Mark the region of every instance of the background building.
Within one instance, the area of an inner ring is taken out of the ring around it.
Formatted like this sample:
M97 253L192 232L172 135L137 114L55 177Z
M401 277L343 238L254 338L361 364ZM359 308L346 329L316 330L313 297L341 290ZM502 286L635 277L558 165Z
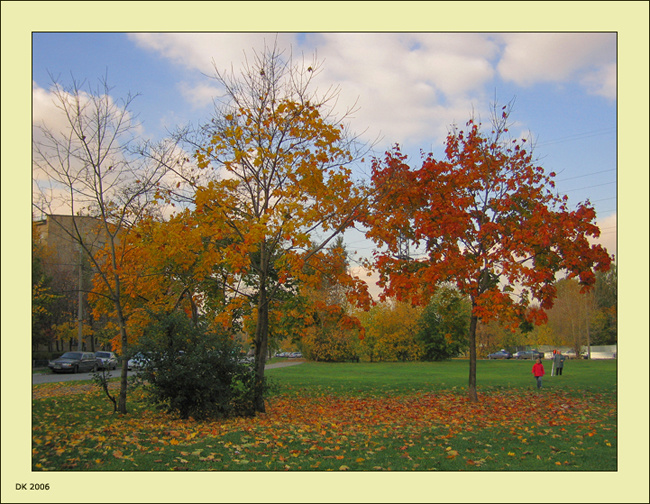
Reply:
M94 269L86 253L81 250L80 239L92 255L102 248L108 241L106 232L102 221L89 216L48 215L34 222L34 239L38 241L37 253L41 271L47 279L49 290L57 297L57 301L51 306L48 324L37 328L33 325L32 346L35 355L34 360L45 360L40 354L44 352L59 352L78 349L94 351L100 347L96 332L98 325L91 315L87 302L87 294L92 288Z

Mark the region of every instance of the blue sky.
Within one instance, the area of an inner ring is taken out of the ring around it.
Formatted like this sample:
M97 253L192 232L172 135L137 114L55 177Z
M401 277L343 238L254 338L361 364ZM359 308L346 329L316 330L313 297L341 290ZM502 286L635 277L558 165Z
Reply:
M351 122L353 130L365 133L365 140L382 139L374 148L378 156L398 142L417 164L420 149L441 155L445 135L452 123L463 125L473 112L487 123L488 109L496 96L501 104L516 99L512 115L514 135L532 135L536 143L535 153L544 169L555 172L558 192L567 194L573 204L589 199L596 207L603 242L611 253L616 253L617 164L616 33L346 33L277 33L278 44L296 57L316 55L323 66L317 82L319 87L340 86L340 109L356 101L359 108ZM275 39L276 33L36 33L32 35L33 120L52 121L49 100L50 73L66 86L72 77L93 83L106 73L116 99L129 92L141 94L132 105L142 123L144 137L159 139L176 126L205 121L212 111L211 100L221 92L209 76L214 74L213 62L221 69L240 68L244 53L250 55ZM351 247L367 256L371 247L358 236L347 237Z
M615 42L563 44L542 46L512 38L492 43L467 36L465 43L432 46L427 62L410 66L409 51L393 40L336 44L335 34L287 36L296 51L317 47L327 73L349 95L361 98L357 129L373 128L383 130L386 143L410 141L412 148L429 148L451 121L464 122L471 108L484 109L496 90L500 99L518 98L514 115L521 128L535 133L544 167L558 171L558 186L576 202L591 197L602 220L608 218L620 231L619 293L621 348L618 367L619 405L638 410L637 384L647 378L647 366L636 349L640 313L648 313L648 2L291 2L115 2L14 2L2 2L2 109L3 309L3 331L9 334L29 334L31 287L24 279L29 276L31 199L31 99L40 88L46 98L48 79L45 68L64 78L72 71L77 78L94 79L107 69L117 95L130 91L143 93L134 104L152 137L164 133L164 126L203 117L200 106L210 84L201 74L213 56L221 66L237 60L241 52L260 45L254 33L239 42L194 42L164 35L163 31L270 30L352 31L357 30L487 31L532 32L605 30L618 33L618 62L614 58ZM13 415L2 420L17 434L3 441L16 463L2 472L19 482L29 479L31 437L29 430L31 372L3 357L4 370L19 380L3 380L3 401L11 402ZM580 475L580 484L562 489L570 497L587 494L614 501L621 496L647 500L647 486L640 485L647 473L647 459L637 444L620 440L621 471L614 474ZM429 500L432 476L409 478L407 494L401 481L379 475L367 486L347 477L345 484L329 485L303 474L289 481L305 497L318 484L324 499L401 499L406 495ZM190 495L209 500L219 476L211 474L209 481L172 481L162 474L147 485L125 483L132 497L141 489L164 500L181 501ZM264 500L278 478L277 474L258 475L259 485L250 485L250 475L230 473L218 492L240 500L242 487L250 498ZM119 34L85 35L83 41L65 36L35 39L33 33L76 30L110 32L135 30L149 33L157 42ZM485 485L441 485L435 493L454 500L460 494L479 503ZM510 474L492 474L484 478L486 485L496 480L524 492L538 481L537 475L520 474L514 483ZM647 430L647 396L643 415L620 415L621 431L643 433ZM29 338L4 338L3 355L29 355ZM620 201L616 197L616 111L612 84L618 84ZM99 475L75 480L75 488L92 492L105 478ZM50 474L53 491L66 492L71 485L66 475ZM614 228L607 221L602 227L609 251L616 250ZM428 80L437 92L426 96ZM429 49L426 41L408 46ZM611 67L618 63L619 83Z

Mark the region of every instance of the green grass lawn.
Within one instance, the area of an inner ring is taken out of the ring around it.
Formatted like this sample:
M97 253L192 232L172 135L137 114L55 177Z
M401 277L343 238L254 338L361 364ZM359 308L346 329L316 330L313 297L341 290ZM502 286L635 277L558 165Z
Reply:
M536 389L529 361L479 361L477 377L480 403L467 401L468 361L461 360L438 363L309 363L266 371L274 389L267 402L267 412L256 417L204 422L181 420L157 412L145 403L136 388L129 394L129 415L112 415L112 406L95 386L78 382L34 385L32 470L129 471L329 471L615 471L617 467L616 402L616 361L568 361L562 377L550 377L550 362L542 391Z
M468 361L463 359L432 363L419 362L413 363L306 363L300 366L267 370L267 376L273 379L277 378L284 391L298 390L302 393L320 392L325 391L350 393L375 391L385 393L406 393L416 390L465 390L468 383ZM546 375L543 380L544 389L568 391L575 389L580 393L590 391L612 394L616 392L616 360L572 360L566 362L563 375L558 377L551 377L551 361L544 361ZM506 389L534 390L536 386L532 373L532 362L528 360L478 360L477 365L477 381L479 392Z

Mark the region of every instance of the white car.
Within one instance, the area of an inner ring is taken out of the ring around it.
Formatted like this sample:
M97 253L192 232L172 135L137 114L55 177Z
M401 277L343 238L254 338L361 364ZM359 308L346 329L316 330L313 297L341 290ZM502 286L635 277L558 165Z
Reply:
M118 362L117 358L113 352L103 351L96 351L95 354L95 358L97 362L98 368L105 369L113 370L117 368Z
M142 368L148 359L146 355L142 353L138 352L129 359L127 363L127 366L129 370L139 369Z
M575 350L571 349L564 353L563 355L569 359L575 359L577 358ZM580 358L585 359L589 358L588 357L587 352L583 352L580 356Z

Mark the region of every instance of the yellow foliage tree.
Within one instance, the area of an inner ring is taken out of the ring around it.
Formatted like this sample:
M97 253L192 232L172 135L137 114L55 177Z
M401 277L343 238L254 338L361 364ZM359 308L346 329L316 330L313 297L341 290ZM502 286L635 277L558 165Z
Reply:
M188 231L200 237L201 252L191 274L193 285L214 281L212 292L220 291L223 308L217 318L226 326L250 311L256 326L252 335L257 383L256 411L263 412L265 408L262 392L272 318L270 314L283 298L319 281L318 271L327 268L328 254L322 253L335 237L354 224L367 201L367 190L353 180L351 165L359 158L354 151L358 143L348 133L342 119L333 117L330 102L337 94L319 97L307 90L319 67L314 63L307 68L284 58L275 47L255 55L252 63L246 63L240 78L216 70L215 79L227 91L212 121L194 134L183 135L192 148L196 166L175 169L187 184L184 188L191 195L193 227ZM367 302L367 285L344 270L338 274L338 281L345 284L347 297ZM190 262L194 255L184 257Z
M371 362L388 361L408 361L419 360L423 351L416 338L418 320L422 312L422 308L407 303L391 301L378 304L367 312L357 314L365 331L365 336L360 345L363 357Z

